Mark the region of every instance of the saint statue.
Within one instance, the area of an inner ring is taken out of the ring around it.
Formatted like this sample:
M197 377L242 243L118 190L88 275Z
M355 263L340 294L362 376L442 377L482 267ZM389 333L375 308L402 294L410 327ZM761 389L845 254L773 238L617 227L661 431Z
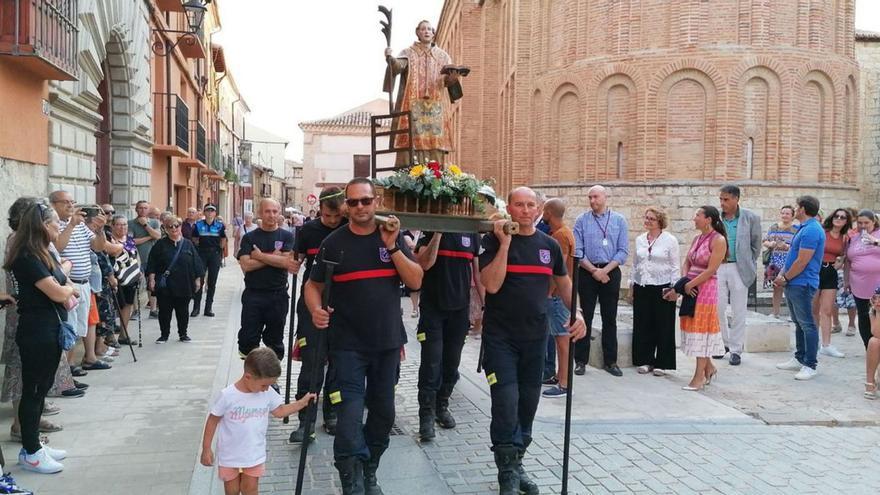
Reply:
M392 129L411 127L412 131L414 155L411 160L406 152L398 152L396 165L401 166L436 161L443 164L445 156L451 149L451 131L447 106L461 97L460 76L467 75L467 68L453 66L451 57L443 50L434 44L435 31L430 22L423 19L416 28L417 41L394 58L391 48L386 48L385 55L390 73L386 74L385 91L391 93L396 75L401 75L394 112L410 112L412 122L407 122L407 116L395 118L392 124ZM406 133L395 135L393 148L409 148L409 137Z

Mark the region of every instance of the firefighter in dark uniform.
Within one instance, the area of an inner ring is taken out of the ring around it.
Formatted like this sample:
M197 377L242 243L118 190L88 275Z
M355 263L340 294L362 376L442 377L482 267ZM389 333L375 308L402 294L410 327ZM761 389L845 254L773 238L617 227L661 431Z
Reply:
M375 477L380 458L387 447L395 416L394 391L400 359L400 348L406 341L400 307L399 282L413 289L420 288L423 273L409 249L403 244L398 231L388 231L375 225L375 190L369 179L355 178L346 185L345 193L349 214L349 225L332 232L324 241L305 288L306 303L317 329L329 328L330 359L335 369L327 391L337 415L337 425L334 443L334 457L344 494L382 494ZM340 262L333 273L329 312L320 307L326 273L324 260ZM363 419L365 405L369 411L364 425Z
M242 238L237 256L244 275L245 288L242 294L241 326L238 335L239 356L243 359L252 350L258 347L261 341L276 353L280 361L283 357L285 350L283 333L289 309L289 297L288 274L296 274L301 266L294 253L294 234L280 228L278 221L281 207L279 202L271 198L263 198L258 205L258 213L262 222L259 228L247 234Z
M570 307L571 281L566 275L566 265L557 242L533 226L538 214L536 194L531 189L523 187L513 190L508 197L507 211L519 226L519 235L511 236L504 233L502 220L497 222L493 233L486 235L483 240L484 251L479 258L481 279L487 291L483 333L484 357L483 366L490 387L491 401L491 417L490 435L497 469L501 495L538 494L538 487L522 469L522 459L531 441L532 425L540 396L543 365L548 329L545 300L553 279L565 304ZM585 336L586 326L579 315L569 330L572 339L577 340Z
M475 234L443 233L427 233L419 239L416 249L416 257L421 267L425 271L420 302L420 318L416 336L421 345L421 356L418 385L419 419L419 433L422 441L428 441L435 437L434 420L443 428L454 428L456 423L448 408L450 396L459 377L458 368L464 343L469 327L470 281L476 268L479 251L479 237Z
M192 241L196 246L207 272L207 278L201 277L205 282L194 297L194 305L190 317L199 316L202 296L206 286L207 292L205 303L204 316L214 317L212 306L218 277L223 255L227 247L227 239L225 227L222 221L217 220L217 207L210 203L205 205L203 211L205 218L196 222L192 232Z
M296 251L298 259L305 260L305 268L302 283L304 287L309 278L313 264L322 242L332 232L347 222L342 215L341 209L344 193L340 187L328 187L321 191L319 198L320 217L309 221L300 228L296 236ZM296 309L297 317L296 341L300 351L301 366L297 381L296 399L298 400L310 391L310 381L314 374L314 368L319 365L322 369L319 381L314 390L318 394L324 383L323 362L318 363L318 356L327 356L327 348L320 350L311 345L315 340L315 329L311 320L311 316L306 308L302 288ZM335 434L336 418L328 395L324 394L322 407L325 432L331 435ZM305 423L307 408L299 411L299 427L290 434L289 443L301 443L305 435ZM333 373L331 362L327 370L328 377Z

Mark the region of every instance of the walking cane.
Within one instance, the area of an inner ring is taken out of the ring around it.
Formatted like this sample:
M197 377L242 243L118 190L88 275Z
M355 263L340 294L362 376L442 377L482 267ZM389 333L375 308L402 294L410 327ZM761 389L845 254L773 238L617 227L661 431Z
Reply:
M294 345L294 337L297 305L296 292L297 277L294 274L291 291L290 312L288 338L286 381L285 394L285 404L289 404L290 400L291 386L292 360ZM283 424L289 424L289 417L283 417Z
M569 347L567 377L568 392L566 396L563 460L561 495L568 495L568 483L570 440L571 416L573 389L573 384L574 354L575 346L574 341L570 339L568 345ZM569 325L573 325L576 321L577 309L577 293L579 265L580 259L574 256L572 279L572 288L570 302L570 312Z
M119 320L122 327L128 339L128 345L130 349L134 362L137 362L136 356L131 343L131 337L128 331L127 327L127 323L123 321L121 310L116 294L114 289L111 298L119 316Z
M142 329L142 321L144 317L141 313L141 309L139 293L139 284L136 288L136 292L139 297L136 297L138 316L138 347L141 348L143 347ZM126 328L126 332L129 337L130 342L130 336ZM148 298L149 296L149 290L147 290Z
M300 455L297 478L295 494L302 495L303 481L306 464L308 446L310 442L316 420L318 399L317 398L309 404L306 416L303 441ZM308 391L318 393L317 384L323 371L323 363L326 358L322 353L324 349L327 329L319 329L316 333L314 352L316 365L314 368ZM321 304L324 310L329 309L330 295L335 267L340 264L344 253L340 251L338 260L334 261L326 259L326 252L322 249L321 255L325 268L325 273Z

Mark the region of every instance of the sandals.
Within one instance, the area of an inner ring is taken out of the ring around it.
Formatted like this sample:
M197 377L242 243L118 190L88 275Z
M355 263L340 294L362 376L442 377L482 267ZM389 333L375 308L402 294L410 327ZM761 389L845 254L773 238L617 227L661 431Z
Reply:
M51 433L63 431L63 426L59 424L54 423L45 419L41 419L39 425L39 432L44 433ZM20 429L15 429L12 425L10 428L10 436L13 440L17 441L21 441L21 433Z
M96 361L91 363L84 361L82 363L82 370L104 370L111 369L111 365L99 360Z
M875 383L867 382L863 385L865 385L866 389L863 394L864 398L871 400L877 399L878 395L877 394L877 387Z

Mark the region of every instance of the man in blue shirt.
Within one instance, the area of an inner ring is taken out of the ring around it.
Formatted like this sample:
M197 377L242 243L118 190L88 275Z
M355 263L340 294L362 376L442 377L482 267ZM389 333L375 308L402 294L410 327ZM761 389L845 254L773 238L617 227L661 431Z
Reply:
M217 279L224 253L227 248L227 238L224 223L217 218L217 209L215 205L208 203L203 208L205 218L196 222L194 226L192 241L197 246L199 254L206 268L207 277L202 275L203 285L193 298L194 304L190 316L195 317L199 315L202 295L207 285L207 293L205 303L204 315L210 317L214 316L212 308Z
M773 283L778 287L784 287L785 296L796 331L796 351L793 358L786 362L777 364L777 369L798 371L794 378L798 380L810 380L817 375L818 332L812 310L812 300L818 289L820 268L824 250L825 232L816 218L819 210L819 200L811 196L802 196L797 199L796 217L801 225L793 240L783 269Z
M577 219L574 227L575 247L575 257L580 258L580 273L578 291L583 312L587 325L587 337L577 342L575 349L576 374L581 375L585 374L585 367L589 360L591 327L596 304L598 299L602 321L601 341L604 360L604 370L615 376L623 376L617 364L617 329L616 322L621 276L620 266L624 265L628 256L628 226L624 216L607 208L607 191L602 185L594 185L588 192L591 210L580 215Z

